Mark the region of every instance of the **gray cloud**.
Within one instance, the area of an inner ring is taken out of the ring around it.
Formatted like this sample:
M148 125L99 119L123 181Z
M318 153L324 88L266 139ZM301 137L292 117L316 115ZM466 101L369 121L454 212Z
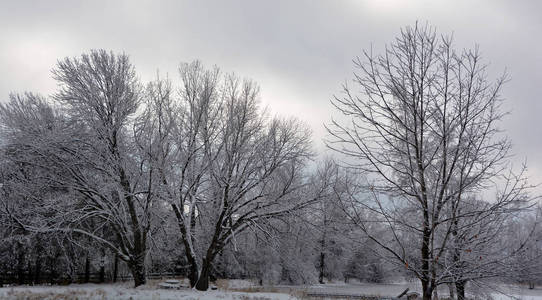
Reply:
M58 58L77 55L92 48L102 48L128 52L144 80L152 79L157 69L175 78L178 62L200 59L207 65L219 65L225 70L255 79L262 85L262 100L273 112L298 116L313 128L318 149L323 149L321 139L325 133L322 124L329 121L332 111L328 99L339 91L341 83L352 78L352 58L373 45L377 51L394 38L401 27L412 24L417 20L436 26L440 33L454 33L458 47L471 47L477 42L490 65L489 76L498 76L506 66L513 80L505 86L506 108L513 110L502 125L515 144L514 149L518 162L526 158L534 178L542 181L542 136L539 124L542 102L538 99L542 92L542 54L539 36L542 26L539 16L542 6L539 1L402 1L398 0L336 1L245 1L4 1L0 3L0 70L3 75L0 81L0 99L6 99L9 92L30 90L49 94L56 89L49 73Z

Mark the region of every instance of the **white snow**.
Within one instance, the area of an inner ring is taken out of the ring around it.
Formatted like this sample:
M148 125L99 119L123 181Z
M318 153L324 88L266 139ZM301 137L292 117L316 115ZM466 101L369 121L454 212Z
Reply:
M239 279L229 279L231 280L227 280L227 285L228 289L243 289L250 288L256 286L252 281Z
M533 289L529 289L525 287L511 286L503 285L500 289L500 293L496 292L492 294L493 300L512 300L516 299L527 300L542 300L542 288L538 287Z
M367 283L351 284L338 283L332 284L305 286L286 286L262 287L262 291L269 290L279 292L236 292L224 290L219 290L202 292L190 289L160 289L157 282L133 289L130 283L108 284L74 284L67 286L17 286L0 288L0 299L67 299L94 300L110 299L129 300L145 299L154 300L180 299L187 300L275 300L293 300L298 299L288 293L292 291L320 292L328 294L338 293L343 294L370 295L390 297L395 297L407 287L412 291L419 291L419 286L415 283L385 284L371 284ZM496 292L491 294L492 300L542 300L542 287L530 290L524 287L510 286L503 286L499 289L507 295ZM244 280L229 280L226 284L226 289L249 289L256 286L252 281ZM442 297L447 295L447 291L439 289L439 295ZM479 296L475 299L486 299L486 296Z
M143 286L144 287L133 288L127 284L73 284L68 286L26 286L6 287L0 288L0 299L68 299L93 300L112 299L127 300L132 299L167 300L171 299L194 300L248 300L252 299L257 300L270 300L274 299L281 300L295 300L296 298L290 295L281 293L251 293L220 291L210 291L202 292L190 289L178 290L172 290L155 288Z

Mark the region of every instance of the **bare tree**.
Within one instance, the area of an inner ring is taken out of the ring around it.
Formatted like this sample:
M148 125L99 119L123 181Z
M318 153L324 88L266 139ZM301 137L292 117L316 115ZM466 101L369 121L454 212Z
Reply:
M365 195L351 195L347 210L355 223L376 243L380 245L399 264L404 266L421 281L424 299L430 299L437 286L449 280L440 266L453 239L454 221L472 216L472 211L461 210L469 195L478 195L487 188L489 183L496 181L506 166L510 143L505 137L499 135L498 123L504 114L500 108L502 100L500 92L506 76L499 77L494 83L487 80L486 65L482 64L478 49L455 52L451 38L437 35L433 29L416 25L403 30L397 39L380 55L374 56L372 52L364 52L364 60L358 58L353 62L358 71L354 78L355 91L345 83L342 96L333 98L332 103L350 122L333 121L327 128L332 137L327 142L328 147L346 156L348 165L366 174ZM517 207L527 199L525 193L527 186L522 184L523 178L508 177L512 189L503 189L483 208L484 213ZM392 233L390 240L374 234L370 222L379 222ZM376 220L366 220L363 212L370 213ZM371 201L361 201L368 197Z
M510 226L506 228L506 237L503 242L511 244L523 244L523 248L520 254L513 257L513 264L514 268L510 268L508 276L504 278L510 282L528 284L529 289L534 289L535 285L540 285L541 282L542 266L541 258L542 254L542 233L540 219L542 211L539 205L534 212L532 211L519 215Z
M348 192L349 181L352 180L349 173L338 165L332 158L326 158L317 168L314 175L313 181L314 188L324 187L324 192L320 200L309 209L309 214L303 219L306 223L311 225L313 238L317 244L316 249L318 249L317 257L318 275L318 282L323 285L326 280L340 279L362 275L360 274L350 274L358 272L348 272L346 264L352 251L353 241L357 240L358 236L352 237L352 230L359 231L359 229L353 228L341 207L339 202Z
M518 219L531 213L529 202L530 198L527 192L530 188L521 171L519 176L511 174L504 176L505 180L499 181L501 188L497 189L496 201L480 200L481 195L464 195L465 198L452 202L453 205L460 205L443 212L450 220L451 237L444 258L438 261L442 269L440 281L455 286L457 298L461 300L465 299L465 292L467 283L483 287L489 278L509 278L526 266L517 263L519 257L525 257L534 235L528 234L512 239L507 238L506 233L517 226ZM531 224L531 233L537 226L536 222ZM530 263L534 263L537 259L531 258Z
M190 266L190 283L198 289L206 290L214 259L228 243L235 243L236 235L248 228L261 229L261 223L288 214L304 206L317 195L301 195L304 185L304 163L310 156L310 133L299 121L275 118L270 120L261 111L258 104L258 87L251 81L242 81L233 75L222 75L218 69L206 70L197 62L182 65L180 69L182 85L178 102L172 101L175 111L169 136L170 146L164 153L165 163L160 163L160 169L162 197L171 207L177 219L180 234Z

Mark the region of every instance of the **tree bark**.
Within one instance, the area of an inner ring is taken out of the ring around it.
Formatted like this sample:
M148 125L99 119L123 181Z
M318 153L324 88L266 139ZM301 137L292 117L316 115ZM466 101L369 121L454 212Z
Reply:
M192 246L192 242L191 231L185 227L183 213L179 207L175 204L171 204L173 210L176 216L181 236L185 251L185 256L190 266L188 276L191 288L195 287L195 286L198 281L199 276L198 272L199 268L196 255L193 250Z
M34 281L37 285L38 284L40 283L41 271L41 258L39 252L38 253L36 256L35 269L35 277ZM40 251L40 249L37 250Z
M320 284L324 284L325 261L326 240L327 226L327 221L325 213L324 212L323 228L324 226L323 231L321 243L320 263L319 270L319 282Z
M455 298L455 296L454 285L452 283L448 283L449 293L449 298L452 300L456 299Z
M56 267L57 265L59 254L57 252L51 260L51 266L50 281L52 284L56 284L57 282L57 276L58 276Z
M429 245L430 237L431 233L427 225L428 221L427 213L425 210L424 214L425 220L424 225L423 236L423 240L421 248L422 266L421 272L423 277L421 280L423 292L422 290L423 297L422 295L423 300L431 300L434 288L429 278L430 278L429 262L430 258L429 253Z
M145 260L145 253L141 254L143 255L139 255L131 260L128 264L134 280L134 286L137 287L145 284L146 282Z
M429 280L427 279L423 279L421 280L422 284L422 299L425 300L432 300L433 291L434 289L431 285Z
M320 258L319 275L319 282L320 284L324 284L324 270L325 264L325 253L322 251L320 254Z
M89 253L87 253L85 263L85 270L84 279L84 283L88 283L90 278L90 264Z
M114 263L113 278L113 282L117 282L118 272L118 260L119 262L118 256L119 255L115 254Z
M99 274L100 278L99 279L100 283L103 283L105 280L105 261L106 257L105 250L103 247L101 250L100 271Z
M99 280L101 284L102 283L105 281L105 268L103 264L100 267L100 271L99 276L100 276Z
M17 272L17 280L19 285L25 284L24 283L24 264L25 252L22 243L18 242L17 245L18 253Z
M30 261L28 261L26 268L27 272L26 277L26 283L29 284L33 283L34 279L34 275L32 265Z
M465 298L465 290L466 282L464 281L458 281L455 283L457 294L457 300L464 300Z
M209 275L211 267L211 264L209 260L205 259L203 261L201 273L200 273L195 287L197 290L204 291L208 290L209 286Z
M199 276L198 271L198 267L196 263L194 262L195 263L190 262L189 274L188 276L191 288L195 287L195 286L198 281Z
M38 284L40 283L41 271L41 253L42 251L41 244L39 236L37 238L36 236L35 253L36 253L35 260L35 269L33 281L34 284Z

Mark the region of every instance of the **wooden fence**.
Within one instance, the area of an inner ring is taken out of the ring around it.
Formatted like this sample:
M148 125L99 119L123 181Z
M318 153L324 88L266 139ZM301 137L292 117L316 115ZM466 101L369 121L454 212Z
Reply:
M8 285L15 284L21 285L26 284L30 285L41 284L59 284L82 283L95 283L114 282L115 280L114 275L108 272L103 273L99 272L89 272L88 275L84 273L80 273L69 275L60 275L52 273L47 273L35 274L28 272L20 272L16 273L8 273L0 274L0 286L8 284ZM147 279L164 279L184 276L180 273L147 273ZM132 276L128 274L118 274L115 281L127 281L132 280Z

